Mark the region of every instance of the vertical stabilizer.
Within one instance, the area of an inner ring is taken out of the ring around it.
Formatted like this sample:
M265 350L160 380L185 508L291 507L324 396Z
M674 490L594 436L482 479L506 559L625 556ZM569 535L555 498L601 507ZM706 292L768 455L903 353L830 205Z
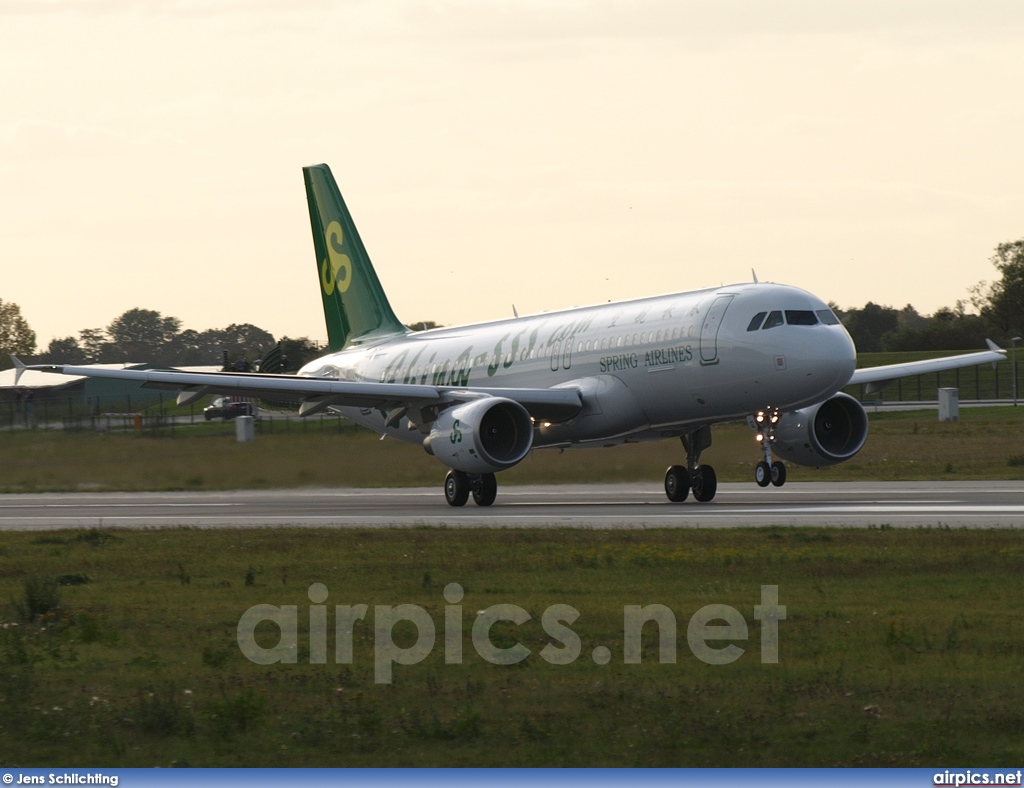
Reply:
M408 332L394 314L328 166L321 164L303 168L305 184L317 262L318 276L326 320L330 351L336 351L357 339L401 334Z

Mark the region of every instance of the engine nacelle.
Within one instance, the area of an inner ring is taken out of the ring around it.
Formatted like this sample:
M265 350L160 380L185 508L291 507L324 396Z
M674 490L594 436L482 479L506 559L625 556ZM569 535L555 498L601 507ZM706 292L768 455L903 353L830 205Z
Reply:
M439 415L423 444L425 450L450 468L468 473L491 473L510 468L525 458L533 444L533 423L529 414L521 404L507 398L487 397L449 408Z
M844 393L839 393L824 402L793 412L783 414L775 433L776 438L772 446L773 451L785 459L804 466L823 467L834 465L850 459L862 448L867 437L868 427L867 415L860 403L854 398Z

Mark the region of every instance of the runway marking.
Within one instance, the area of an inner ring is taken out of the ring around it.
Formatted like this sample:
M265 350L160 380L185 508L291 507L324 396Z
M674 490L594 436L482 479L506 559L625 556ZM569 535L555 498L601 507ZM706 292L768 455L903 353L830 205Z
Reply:
M220 503L206 502L192 502L188 503L101 503L91 504L87 503L75 504L42 503L36 504L0 504L0 509L57 508L83 509L90 508L133 508L137 507L170 508L235 507L245 505L240 502L234 503L228 502Z
M883 512L897 506L909 506L915 508L920 508L933 505L942 508L967 507L968 510L981 509L986 506L996 506L1000 508L1013 508L1012 505L986 504L964 504L957 501L939 501L932 504L918 504L914 501L895 501L878 500L864 502L838 503L832 506L823 506L819 504L791 504L788 508L784 506L759 506L755 504L740 504L739 506L751 508L738 508L727 510L737 513L762 511L767 514L800 510L809 511L845 511L876 506ZM536 502L517 502L507 508L547 507L600 508L615 506L623 507L632 506L643 507L652 506L672 508L681 513L693 511L722 511L725 504L718 503L706 504L676 504L666 501L644 501ZM500 511L506 507L498 504L491 511Z
M882 501L825 506L813 504L758 508L753 506L695 505L627 501L595 503L555 503L525 502L506 507L498 506L481 512L475 509L459 510L438 508L438 514L425 515L433 517L477 517L486 518L516 516L537 518L545 516L538 514L519 514L520 509L546 507L623 507L634 506L663 508L672 511L644 514L639 516L685 516L740 515L768 517L778 514L865 513L976 513L1005 512L1009 514L1024 514L1024 504L954 504L938 503L918 504L910 502L895 503ZM103 508L138 508L144 510L150 508L216 508L239 507L240 503L182 503L178 504L134 504L112 505L107 504L71 505L67 504L17 505L4 508L46 509L51 508L74 509ZM353 518L363 516L359 514L339 513L332 515L316 515L312 516ZM622 517L629 513L593 516ZM369 514L368 518L389 516ZM147 517L144 512L131 517ZM275 516L276 519L286 519L287 515ZM111 519L126 515L114 515ZM269 515L254 515L261 518Z
M687 519L734 517L740 516L767 520L778 515L864 515L881 513L902 516L921 514L969 514L1002 516L1007 517L1024 515L1024 506L1010 505L980 505L976 506L945 507L931 506L887 508L870 506L858 507L796 507L778 508L768 511L726 507L675 509L671 511L651 511L640 514L620 513L595 514L586 520L673 519ZM436 514L421 515L415 520L477 520L484 524L490 521L506 519L555 520L581 519L564 515L526 514L511 510L494 509L481 513L473 510L463 511L440 511ZM65 521L91 519L116 520L177 520L174 515L115 515L104 518L64 516L23 516L5 519L52 521L57 520ZM328 522L344 520L361 521L402 520L391 515L347 514L305 515L293 516L292 522L315 520ZM289 523L289 515L230 515L222 517L198 515L191 519L223 521L269 521Z

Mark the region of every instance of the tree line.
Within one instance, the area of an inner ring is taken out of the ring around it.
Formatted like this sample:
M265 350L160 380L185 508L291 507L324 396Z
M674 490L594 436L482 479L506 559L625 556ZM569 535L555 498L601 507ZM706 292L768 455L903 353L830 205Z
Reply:
M251 324L232 324L222 329L195 330L182 328L180 319L153 310L138 308L129 309L104 328L81 329L76 336L53 338L43 352L35 354L36 337L22 317L17 305L0 301L0 347L3 353L0 369L12 366L7 355L11 353L33 363L89 364L94 363L153 363L171 366L220 366L241 361L246 368L253 368L279 345L287 371L294 371L323 352L318 344L307 338L274 337L270 332ZM10 324L10 330L5 330L3 320Z
M999 245L990 261L1000 274L1000 278L991 282L983 281L972 287L967 300L958 300L954 306L940 308L932 316L922 316L910 303L901 309L870 303L859 309L842 309L834 304L830 304L853 338L859 352L969 350L983 348L989 338L1004 346L1014 337L1024 334L1024 239Z
M242 361L254 366L280 345L285 371L294 371L323 352L317 343L304 337L276 339L271 333L251 324L232 324L225 328L200 331L182 329L180 320L149 309L132 308L113 320L106 328L81 329L78 335L52 339L44 352L36 355L36 335L24 319L17 304L0 300L0 369L10 368L9 353L37 363L70 363L148 362L180 366L217 365ZM988 337L1005 347L1012 337L1024 334L1024 239L998 245L991 261L1001 277L991 282L983 281L971 288L969 297L926 317L909 304L901 309L869 302L862 308L844 309L835 304L830 305L847 328L860 352L946 350L967 350L983 348ZM408 324L412 330L438 327L432 320Z

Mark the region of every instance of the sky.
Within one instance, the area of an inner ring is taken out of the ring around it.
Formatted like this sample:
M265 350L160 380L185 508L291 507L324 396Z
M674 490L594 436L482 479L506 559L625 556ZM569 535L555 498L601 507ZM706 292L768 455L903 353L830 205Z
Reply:
M326 339L301 166L329 163L397 315L408 322L464 323L581 305L738 282L759 279L798 285L841 306L912 304L925 314L968 297L971 285L997 276L990 259L997 244L1024 236L1024 5L1018 1L874 0L509 0L505 2L308 0L0 0L0 299L17 302L43 347L53 338L104 325L133 306L156 310L198 330L251 322L277 335Z

